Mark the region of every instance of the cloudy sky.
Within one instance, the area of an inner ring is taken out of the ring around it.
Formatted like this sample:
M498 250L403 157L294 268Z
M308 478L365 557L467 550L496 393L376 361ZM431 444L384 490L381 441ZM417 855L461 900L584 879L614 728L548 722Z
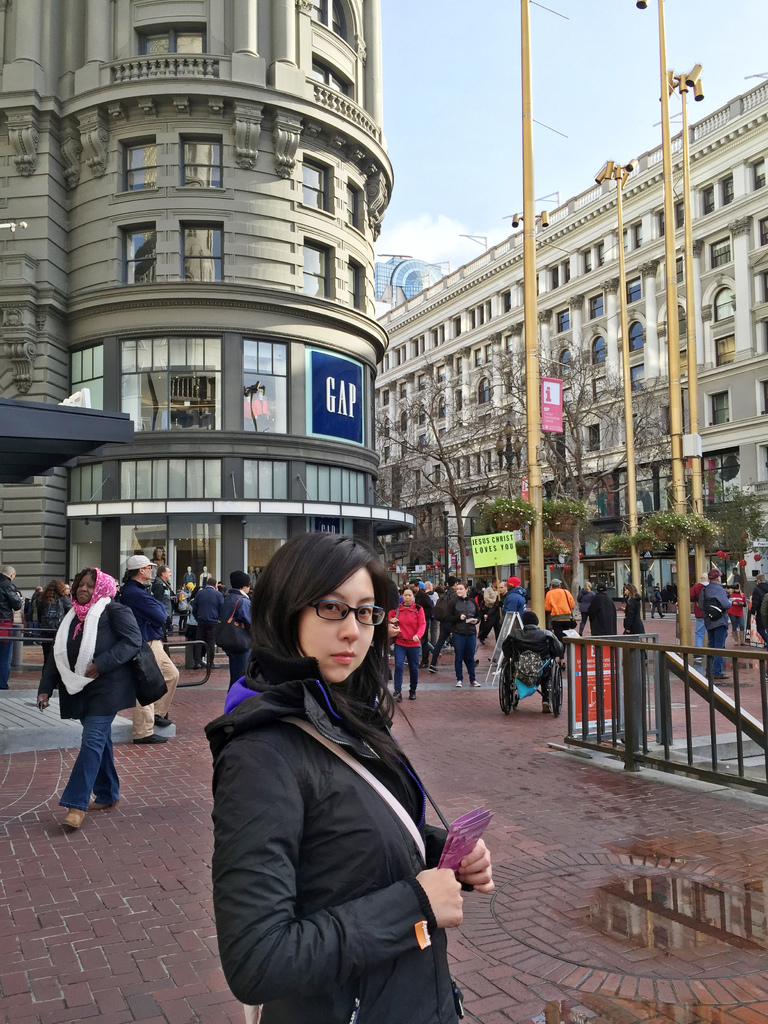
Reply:
M436 262L449 261L452 269L482 253L482 246L458 236L465 234L487 236L492 245L511 233L508 216L522 207L520 83L520 2L513 0L382 0L385 132L395 172L395 188L376 253L408 255ZM534 118L550 127L534 126L535 196L561 191L562 201L587 189L606 158L623 162L660 144L660 120L657 0L651 0L645 12L637 9L634 0L542 0L545 6L531 6ZM748 75L768 74L768 0L665 0L668 66L680 73L701 62L706 98L694 106L689 94L691 122L700 119L761 81ZM680 114L679 99L672 97L671 112ZM556 207L556 195L536 208Z

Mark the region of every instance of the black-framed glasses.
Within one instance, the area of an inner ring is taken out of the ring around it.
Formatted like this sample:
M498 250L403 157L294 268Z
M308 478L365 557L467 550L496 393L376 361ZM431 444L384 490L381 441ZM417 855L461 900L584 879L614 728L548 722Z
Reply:
M316 613L320 618L333 621L344 620L351 611L360 624L375 626L380 624L384 621L386 613L384 608L374 605L365 605L355 608L342 601L331 599L325 599L309 605L315 609Z

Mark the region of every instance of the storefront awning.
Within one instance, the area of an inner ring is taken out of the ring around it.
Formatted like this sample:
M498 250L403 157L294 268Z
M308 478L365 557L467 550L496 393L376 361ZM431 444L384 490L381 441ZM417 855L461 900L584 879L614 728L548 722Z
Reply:
M57 467L65 465L78 456L93 455L97 449L106 444L132 442L134 437L133 423L127 414L75 407L0 398L0 484L19 483Z

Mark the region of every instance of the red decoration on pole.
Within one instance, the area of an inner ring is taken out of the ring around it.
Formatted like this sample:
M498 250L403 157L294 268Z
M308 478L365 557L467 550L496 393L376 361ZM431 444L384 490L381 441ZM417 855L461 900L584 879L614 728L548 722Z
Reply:
M747 562L746 559L740 559L738 564L741 566L746 566Z
M444 553L444 548L441 547L439 550L439 553L442 554Z
M761 555L759 554L755 554L753 557L755 562L760 562L761 560Z

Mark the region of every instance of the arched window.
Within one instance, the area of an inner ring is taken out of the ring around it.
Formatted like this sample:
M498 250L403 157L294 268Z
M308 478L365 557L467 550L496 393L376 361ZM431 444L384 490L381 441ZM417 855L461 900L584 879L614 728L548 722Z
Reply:
M343 3L339 0L314 0L311 17L315 20L332 29L332 31L346 41L348 41L347 20Z
M477 395L479 404L484 404L490 402L490 384L487 377L482 377L478 384Z
M601 364L605 362L606 356L606 345L605 340L602 336L598 336L593 342L592 347L592 364Z
M571 359L572 359L570 350L566 348L567 349L562 350L559 356L558 360L561 365L562 371L560 371L564 374L570 371L571 365Z
M630 351L637 351L642 349L644 345L644 333L643 328L640 322L635 321L630 325L628 335Z
M408 425L408 417L407 412L403 411L400 417L400 428L401 432L406 432Z
M734 293L730 288L724 287L717 292L714 301L714 321L718 322L733 316L734 310Z
M679 340L682 347L684 347L687 342L687 318L685 308L678 304L678 328Z

